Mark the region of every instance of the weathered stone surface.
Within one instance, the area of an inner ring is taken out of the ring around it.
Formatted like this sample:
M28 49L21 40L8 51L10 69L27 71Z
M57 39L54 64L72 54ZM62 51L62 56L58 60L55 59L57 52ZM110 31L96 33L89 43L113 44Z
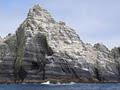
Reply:
M119 48L115 49L111 51L105 46L101 44L98 43L93 46L89 44L85 44L76 33L75 30L67 26L64 22L60 21L61 22L56 22L49 13L48 11L42 8L38 5L35 5L34 7L30 9L28 15L26 19L20 26L16 32L16 35L13 35L9 34L2 43L1 41L0 44L0 56L1 60L0 67L1 71L0 72L0 81L3 77L6 80L24 80L22 79L29 80L43 80L47 79L64 80L68 80L75 81L73 80L84 81L92 81L96 80L101 81L119 81L119 77L120 73L119 64L115 63L119 60L120 55Z
M6 61L5 58L9 59L7 58L12 57L10 55L10 51L9 46L5 43L0 43L0 80L4 80L8 79L6 80L13 78L11 76L12 72L9 71L13 70L12 66L13 68L13 64L10 64L14 61L13 60L9 61L11 60ZM7 67L8 67L8 68L7 69Z
M0 44L3 40L0 36Z
M115 62L117 73L117 75L120 81L120 47L116 47L111 50L111 54L113 57Z

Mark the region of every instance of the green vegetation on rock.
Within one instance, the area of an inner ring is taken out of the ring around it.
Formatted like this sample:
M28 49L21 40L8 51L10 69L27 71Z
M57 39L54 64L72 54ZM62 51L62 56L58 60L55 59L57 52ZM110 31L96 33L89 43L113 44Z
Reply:
M16 33L17 38L16 36L17 40L17 44L16 51L16 58L15 62L14 69L15 80L24 80L24 79L26 75L25 76L26 73L23 67L24 51L25 43L25 36L24 29L23 31L20 27ZM22 74L23 74L23 75L22 76Z

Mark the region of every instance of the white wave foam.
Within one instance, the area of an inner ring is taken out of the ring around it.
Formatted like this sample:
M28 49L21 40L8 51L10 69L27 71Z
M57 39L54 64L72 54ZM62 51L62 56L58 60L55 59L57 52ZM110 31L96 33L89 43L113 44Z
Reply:
M62 83L58 82L55 84L49 82L51 81L46 81L48 82L44 82L40 84L49 85L72 85L77 83L74 82L66 83Z
M50 81L45 82L41 83L42 84L44 84L49 85L50 83Z

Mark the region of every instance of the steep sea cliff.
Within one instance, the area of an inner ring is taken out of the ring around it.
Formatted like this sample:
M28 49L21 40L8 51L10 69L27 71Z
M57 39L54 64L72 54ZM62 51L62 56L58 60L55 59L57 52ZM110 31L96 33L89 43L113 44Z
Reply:
M34 7L29 10L27 17L24 22L20 25L15 34L9 34L4 38L0 38L0 82L43 82L48 80L54 83L59 82L119 82L120 78L120 48L118 47L113 48L115 49L109 50L105 45L97 43L93 47L91 44L87 44L82 41L79 36L75 31L75 30L66 25L66 23L62 21L56 22L52 17L49 12L38 5L35 5Z

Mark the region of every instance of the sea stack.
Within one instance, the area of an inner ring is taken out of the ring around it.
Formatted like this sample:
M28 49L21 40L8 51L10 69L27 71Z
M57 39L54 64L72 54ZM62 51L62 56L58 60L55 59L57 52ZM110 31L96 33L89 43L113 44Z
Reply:
M119 81L120 73L120 68L117 62L119 58L120 54L115 53L120 51L119 48L115 49L114 48L111 52L105 45L97 43L93 46L90 44L86 44L81 40L79 36L75 31L75 30L68 26L67 26L65 22L61 21L58 22L53 19L49 12L38 5L33 6L29 11L27 17L24 22L20 25L16 31L16 34L11 35L7 37L2 43L0 38L0 81L3 82L14 82L18 81L27 82L40 82L45 80L57 82L110 82Z

